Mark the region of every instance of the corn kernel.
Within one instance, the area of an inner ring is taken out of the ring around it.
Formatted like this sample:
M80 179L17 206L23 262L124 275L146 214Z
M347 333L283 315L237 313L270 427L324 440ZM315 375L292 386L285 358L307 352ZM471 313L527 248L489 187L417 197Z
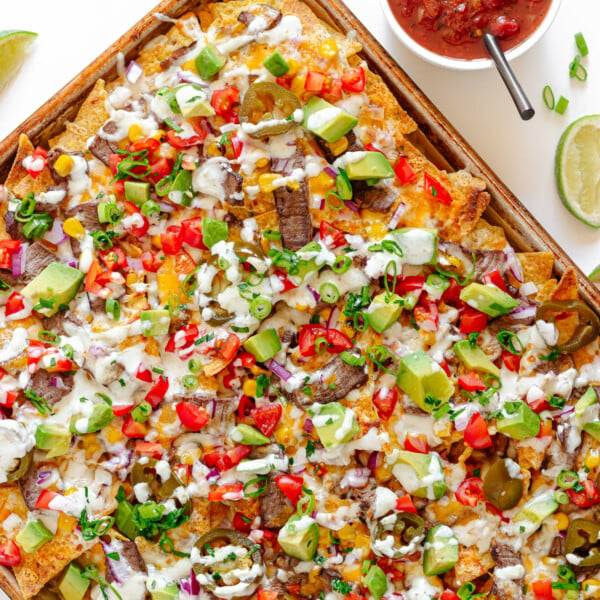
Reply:
M347 137L343 135L343 137L336 141L328 144L329 149L332 151L335 156L338 156L345 152L348 148L349 144Z
M61 177L65 177L70 174L72 170L74 165L74 161L73 157L67 154L61 154L54 163L53 168Z
M251 397L255 397L257 393L257 385L256 380L252 379L248 379L244 381L243 388L243 393L247 396Z
M310 309L309 305L297 303L295 307L297 311L298 310L301 311L306 311Z
M375 476L377 483L381 483L389 481L392 477L393 474L391 469L384 464L383 464L375 468Z
M370 548L370 537L362 533L355 534L354 544L355 548L368 551Z
M68 235L73 238L78 239L82 239L86 233L85 229L79 220L74 217L72 217L65 220L63 224L63 231Z
M346 568L343 570L344 580L352 582L360 582L362 575L361 569L361 565L357 566L354 566L350 568Z
M121 431L116 427L109 426L103 430L104 436L108 443L114 444L120 441L123 437Z
M126 283L129 287L130 286L134 284L137 283L138 279L137 274L136 272L131 270L127 272L126 279Z
M317 51L320 56L325 59L330 60L335 58L338 54L338 46L333 38L327 38L320 43Z
M281 177L279 174L271 173L266 173L259 176L258 182L259 190L264 193L272 192L273 190L277 189L278 186L272 184Z
M584 595L583 597L586 599L600 599L600 580L593 578L588 578L582 582L582 588Z
M160 147L158 152L159 156L164 158L176 160L178 152L176 148L167 143L163 143Z
M261 248L265 254L269 254L268 253L271 248L270 240L268 239L263 237L262 239L261 237L260 244Z
M190 71L194 73L197 73L196 65L194 60L189 60L181 64L181 69L184 70Z
M296 181L290 181L286 183L286 188L291 191L298 191L300 188L300 182Z
M569 519L565 513L560 512L553 515L554 523L557 530L562 531L566 530L569 525Z
M297 75L292 80L290 88L291 92L301 97L305 90L306 77Z
M151 244L157 248L162 249L162 241L160 235L154 235L152 236L151 237Z
M164 130L160 129L151 137L153 138L159 140L157 141L162 141L165 137L166 134Z
M260 157L256 162L256 166L260 168L266 167L269 163L269 158L265 157Z
M588 469L593 470L600 466L600 449L595 448L589 450L584 460L584 464Z
M463 263L462 264L461 260L455 257L451 256L447 256L446 259L450 265L457 267L461 267Z
M286 76L291 77L295 75L298 71L299 65L297 61L293 58L288 58L287 61L289 68L288 73L287 71Z
M294 430L292 426L288 425L279 425L275 432L275 437L278 443L284 444L285 446L297 444L297 440L293 433Z
M146 137L140 125L134 122L129 128L128 133L128 137L131 142L134 142L145 138Z
M222 156L222 153L218 143L215 141L211 142L206 149L206 152L208 156L215 157Z
M69 487L64 493L65 497L66 496L70 495L78 491L78 488L76 487Z

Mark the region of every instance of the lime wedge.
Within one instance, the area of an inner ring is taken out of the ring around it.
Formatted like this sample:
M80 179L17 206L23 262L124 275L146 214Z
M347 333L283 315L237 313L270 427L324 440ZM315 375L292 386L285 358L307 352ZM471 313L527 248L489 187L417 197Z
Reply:
M0 90L5 86L18 70L24 60L28 50L37 36L37 33L15 30L0 31Z
M588 278L589 276L590 281L598 286L600 286L600 265L597 265L592 271L589 275Z
M596 228L600 228L600 115L589 115L581 118L571 123L562 135L557 148L555 168L558 190L562 200L568 210L576 217L585 223Z

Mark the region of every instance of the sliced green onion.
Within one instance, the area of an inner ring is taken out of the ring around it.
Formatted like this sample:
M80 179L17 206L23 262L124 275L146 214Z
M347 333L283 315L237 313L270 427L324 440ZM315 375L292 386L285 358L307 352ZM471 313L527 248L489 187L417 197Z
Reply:
M335 273L342 274L348 271L352 263L352 259L346 255L341 255L336 258L334 262L331 266L331 268Z
M390 296L394 294L396 290L397 282L397 266L395 261L391 260L387 264L385 268L384 277L384 285L387 295ZM393 286L390 290L390 277L393 282Z
M35 214L22 226L22 233L27 239L36 238L42 238L52 225L53 221L52 217L48 214L44 213L45 214Z
M369 359L377 366L381 369L388 373L396 373L396 371L391 370L384 366L384 362L390 359L395 363L397 362L395 357L388 349L381 345L373 346L367 349L366 354Z
M559 474L557 478L557 484L559 488L565 489L569 489L573 488L575 484L579 483L579 477L577 472L571 469L572 470L562 470Z
M579 32L575 34L575 42L580 55L583 57L588 56L589 52L588 46L584 37L583 33Z
M106 231L97 230L90 234L93 240L94 248L99 249L106 251L113 247L113 243L111 238Z
M25 222L31 219L35 210L36 202L35 198L33 193L30 193L20 202L14 214L15 220L21 222Z
M177 133L181 133L184 131L183 128L170 119L165 119L164 121L166 125L167 125Z
M199 361L195 359L191 359L188 363L188 369L193 373L197 373L202 369L202 365Z
M502 387L502 383L499 378L499 377L493 374L486 374L483 379L485 385L493 390L500 390Z
M318 337L315 341L315 352L318 354L322 354L327 350L328 344L326 338L322 337Z
M335 192L331 190L327 192L325 199L330 208L334 210L340 210L344 208L345 204L344 200ZM337 202L330 201L330 197L336 198Z
M259 476L249 480L244 484L243 489L244 497L255 498L259 496L266 491L268 478L265 476ZM254 490L251 490L252 486L256 486Z
M542 95L545 106L550 110L554 110L555 106L555 98L552 90L550 86L546 85L543 89L543 93Z
M365 315L362 311L354 312L353 319L353 325L356 330L360 332L364 332L369 328L368 321ZM360 325L359 318L362 318L362 325Z
M182 283L182 289L183 293L187 296L192 296L196 290L198 286L198 281L196 275L198 271L202 268L202 265L198 265L193 271L186 275Z
M508 352L514 355L521 356L525 350L524 346L517 334L507 329L501 329L496 336L501 347Z
M136 422L143 423L147 421L149 417L152 412L152 407L150 403L145 401L133 409L131 413L132 419Z
M123 216L123 212L112 202L105 201L99 203L97 210L98 214L98 220L102 223L109 223L113 225L117 223L121 220Z
M105 304L105 310L106 314L110 316L114 321L118 321L120 317L120 304L116 299L112 298L107 298Z
M582 82L587 80L588 75L587 71L580 61L580 55L576 55L569 67L569 74L571 78L575 78Z
M69 344L65 344L65 345L61 347L61 349L63 353L66 357L71 359L74 355L74 351L73 347Z
M6 282L1 279L0 280L0 294L5 294L9 292L12 288Z
M258 296L250 302L250 306L249 310L251 315L257 319L262 320L266 318L271 312L272 308L272 304L268 298L262 296Z
M303 495L297 503L297 511L300 516L311 515L315 505L314 493Z
M51 331L46 330L42 330L38 332L38 340L52 345L56 345L60 343L61 337L57 334Z
M556 104L555 111L559 114L563 115L565 112L568 106L569 102L570 101L563 96L562 97L561 95Z
M169 297L168 303L166 308L171 316L176 316L179 312L179 294L171 294Z
M319 289L319 293L323 301L330 304L334 303L338 301L340 296L339 290L336 285L331 282L324 282Z
M160 214L160 207L155 201L151 200L146 200L142 205L140 210L144 216L149 217L155 214Z
M255 273L251 273L245 281L246 284L251 287L255 287L259 285L263 282L264 278L264 273L253 272Z
M340 355L340 359L347 364L351 366L363 366L366 360L363 355L356 355L347 351L343 351Z
M196 389L198 386L198 378L194 375L187 374L189 375L185 375L182 379L182 382L183 386L187 389Z
M282 237L280 232L276 230L266 230L263 235L266 239L273 240L278 240Z

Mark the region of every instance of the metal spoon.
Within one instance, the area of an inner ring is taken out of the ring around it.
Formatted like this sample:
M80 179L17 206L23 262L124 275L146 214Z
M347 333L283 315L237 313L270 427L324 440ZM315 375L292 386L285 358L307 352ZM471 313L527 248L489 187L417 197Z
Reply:
M535 112L525 93L509 65L496 37L489 33L484 33L484 44L506 86L520 115L523 120L529 120L534 116Z

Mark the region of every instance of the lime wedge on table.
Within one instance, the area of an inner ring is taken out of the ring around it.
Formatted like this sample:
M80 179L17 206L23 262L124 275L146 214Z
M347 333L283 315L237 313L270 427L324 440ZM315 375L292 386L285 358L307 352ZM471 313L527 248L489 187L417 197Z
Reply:
M6 85L22 64L29 48L37 36L37 33L15 30L0 31L0 90Z
M600 227L600 115L589 115L581 118L571 123L562 135L557 148L555 169L559 194L568 210L581 221L593 227Z
M597 265L588 276L591 282L600 287L600 265Z

